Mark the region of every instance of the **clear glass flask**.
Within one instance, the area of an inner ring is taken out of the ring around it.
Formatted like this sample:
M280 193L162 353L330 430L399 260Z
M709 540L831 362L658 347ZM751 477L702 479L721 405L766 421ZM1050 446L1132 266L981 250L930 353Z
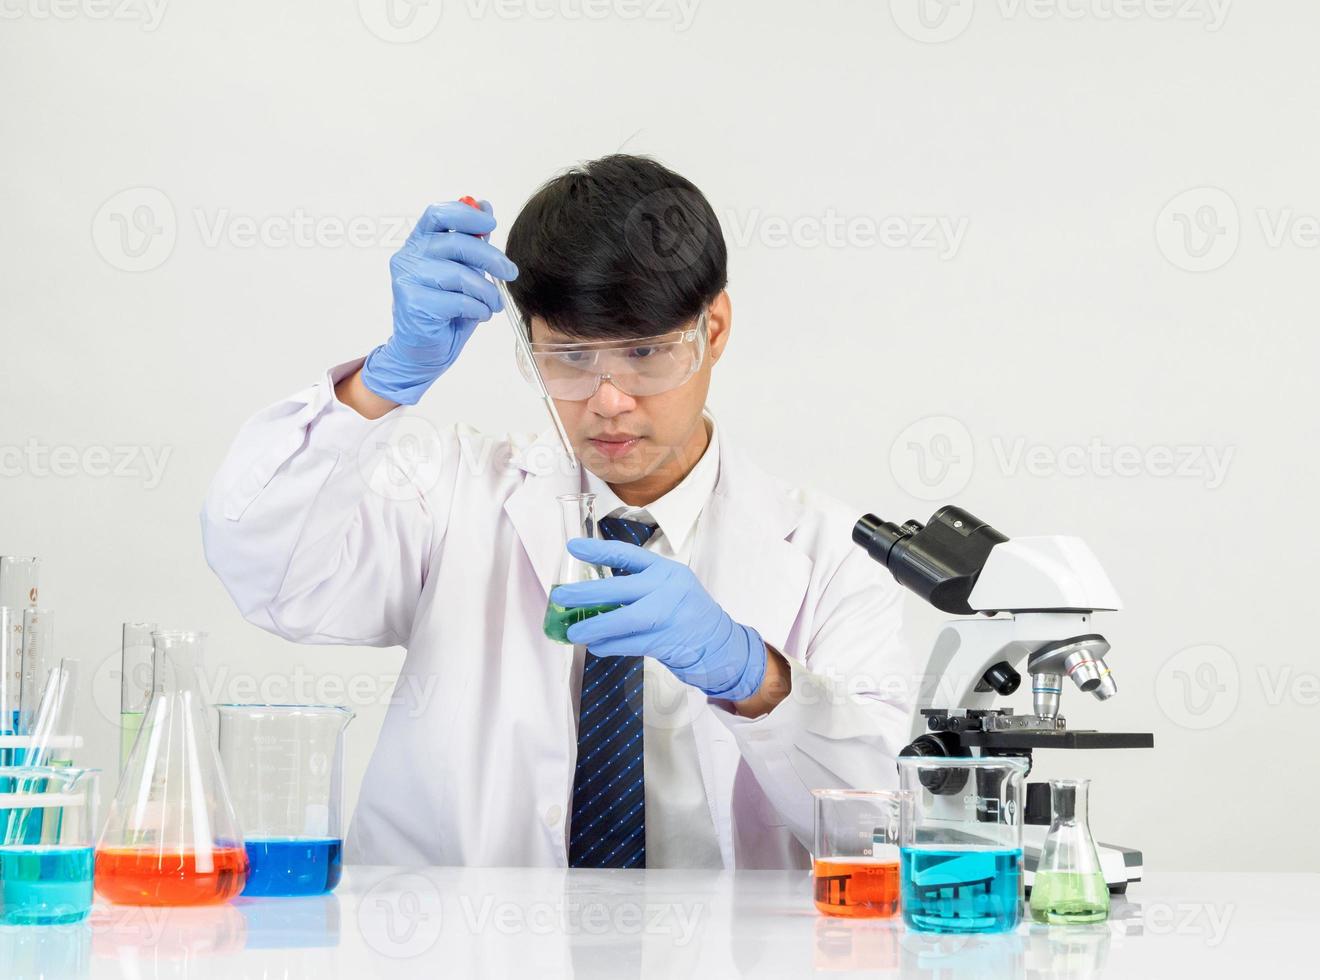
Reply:
M67 767L0 767L0 925L60 924L78 922L87 916L93 901L93 845L97 822L97 771Z
M233 794L233 803L243 831L250 868L243 896L302 896L322 894L334 889L341 877L343 826L342 797L343 733L355 715L350 709L332 706L218 704L220 758Z
M596 495L591 493L563 494L556 498L560 506L563 535L559 568L554 582L556 586L603 578L605 574L600 567L578 559L567 551L567 540L578 537L593 538L597 536L596 522L594 510ZM569 643L567 632L571 625L619 607L614 604L571 608L563 607L551 601L547 606L543 627L546 636L560 643Z
M900 873L904 921L913 930L942 933L985 933L1011 931L1020 923L1023 883L1022 825L1026 760L1013 757L899 757L900 787L911 796L901 830Z
M157 624L145 622L124 622L122 626L121 663L120 767L121 772L126 765L153 690L153 653L152 634L158 630Z
M889 917L897 913L899 902L899 836L903 794L895 791L874 791L843 789L817 789L812 791L814 799L814 842L812 850L815 906L824 914L847 917Z
M58 664L54 651L54 610L29 607L23 611L22 667L19 700L19 717L17 729L20 734L27 734L31 731L38 705L50 671Z
M200 673L204 633L168 631L154 633L154 690L96 850L95 889L110 902L134 905L208 905L227 901L241 892L247 876L248 860L212 736Z
M1088 821L1089 779L1051 779L1049 783L1052 809L1052 822L1046 837L1033 881L1029 905L1033 921L1055 925L1095 923L1107 920L1109 909L1109 890Z

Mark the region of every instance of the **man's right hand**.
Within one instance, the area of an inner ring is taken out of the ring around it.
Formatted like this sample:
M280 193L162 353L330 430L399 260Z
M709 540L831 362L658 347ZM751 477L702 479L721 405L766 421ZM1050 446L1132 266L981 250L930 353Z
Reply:
M339 384L351 403L358 400L351 397L359 384L370 394L390 404L415 404L435 380L452 365L478 324L503 308L498 289L483 273L505 280L515 279L519 270L502 252L484 239L497 225L487 201L480 211L458 201L428 206L402 248L390 258L393 287L393 333L388 341L371 352L359 374ZM379 413L354 404L358 410L373 417Z

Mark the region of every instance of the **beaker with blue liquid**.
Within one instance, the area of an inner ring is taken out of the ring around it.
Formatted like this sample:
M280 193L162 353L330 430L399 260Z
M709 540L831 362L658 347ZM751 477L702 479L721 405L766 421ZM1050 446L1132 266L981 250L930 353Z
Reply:
M994 933L1014 930L1021 920L1023 884L1022 821L1027 760L1015 757L902 757L898 759L901 788L910 794L900 833L900 881L904 921L913 930L940 933Z
M47 925L79 922L89 914L93 899L94 844L97 827L97 771L63 766L0 766L0 925Z
M344 707L304 705L218 704L220 754L249 859L249 871L242 897L320 895L334 890L342 874L342 805L343 733L355 714Z

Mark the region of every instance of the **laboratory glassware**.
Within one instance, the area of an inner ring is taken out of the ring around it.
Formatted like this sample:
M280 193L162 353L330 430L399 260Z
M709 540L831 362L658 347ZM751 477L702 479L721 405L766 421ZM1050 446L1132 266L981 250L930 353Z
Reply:
M20 712L22 625L21 611L10 607L0 606L0 736L16 735ZM2 749L0 753L0 764L9 764L9 749Z
M19 610L18 615L21 622L21 610L38 604L40 559L35 557L0 556L0 605Z
M513 330L518 351L531 362L534 381L562 447L565 451L571 464L577 467L578 463L570 438L538 368L532 358L530 348L530 328L522 323L516 306L506 283L498 278L492 277L502 302L506 316ZM459 198L459 202L481 211L480 204L474 196L466 195Z
M124 622L122 626L121 665L120 764L121 772L126 765L153 690L152 675L153 647L151 636L158 628L157 624L145 622Z
M903 794L896 791L873 791L842 789L817 789L812 791L814 799L814 843L812 852L815 903L818 910L829 915L849 917L889 917L897 912L899 901L899 837Z
M6 713L0 720L0 735L6 733L15 734L20 731L21 690L24 610L36 605L39 593L38 586L41 559L34 557L0 556L0 606L9 609L9 615L0 620L0 624L7 620L7 628L10 633L7 645L0 645L4 660L3 666L9 679L8 690L3 691L3 702L0 706ZM15 761L10 750L0 751L0 764Z
M597 536L594 510L596 495L591 493L563 494L557 497L563 530L559 567L552 587L603 578L605 573L597 566L577 558L567 551L567 541L572 538L593 538ZM570 626L599 614L618 608L617 604L568 608L551 601L547 605L543 626L546 637L561 643L570 643L566 633Z
M77 922L87 916L93 900L93 846L96 823L98 771L68 767L0 767L0 925L59 924Z
M30 766L68 766L72 764L72 753L76 740L74 720L79 663L76 659L64 658L48 672L27 734L28 740L22 764Z
M343 735L354 714L350 709L334 706L222 704L218 708L220 759L232 792L233 804L243 832L250 867L243 896L301 896L322 894L334 889L341 877L343 826L342 797Z
M205 633L160 630L153 634L154 690L97 846L95 875L96 891L114 903L138 905L205 905L225 902L243 890L249 864L208 720L200 672Z
M1049 783L1052 812L1052 820L1033 879L1029 907L1034 921L1054 925L1095 923L1106 920L1109 909L1109 890L1088 821L1089 779L1051 779Z
M36 711L49 673L57 664L54 654L54 610L31 607L23 611L22 671L19 699L19 718L17 729L20 734L27 734L31 732Z
M909 927L919 931L949 933L987 933L1013 930L1020 921L1023 886L1022 824L1025 776L1029 763L1017 757L899 757L900 787L911 795L901 826L900 871L903 918Z

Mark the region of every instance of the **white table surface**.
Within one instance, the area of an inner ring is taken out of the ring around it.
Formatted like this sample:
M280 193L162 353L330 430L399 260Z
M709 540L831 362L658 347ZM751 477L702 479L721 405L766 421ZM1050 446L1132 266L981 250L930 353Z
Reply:
M907 931L898 920L846 920L816 914L806 872L602 871L349 867L336 893L318 898L242 900L206 909L145 909L98 904L89 920L75 927L0 927L0 979L84 977L312 978L419 977L767 977L847 974L950 978L1003 976L1165 978L1320 976L1320 874L1151 874L1115 901L1107 924L1063 929L1023 924L1014 934L969 937L931 936Z

